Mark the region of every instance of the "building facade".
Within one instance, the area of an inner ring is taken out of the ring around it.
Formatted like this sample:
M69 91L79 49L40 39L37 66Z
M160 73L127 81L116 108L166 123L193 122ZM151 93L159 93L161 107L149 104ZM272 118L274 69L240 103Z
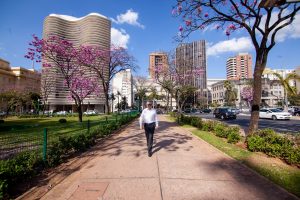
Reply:
M207 90L208 94L207 92L208 96L207 94L208 98L208 104L211 104L213 102L212 95L212 91L213 93L212 89L212 85L221 81L223 81L226 79L207 79Z
M7 91L12 90L23 93L24 92L29 92L40 93L41 85L41 74L37 71L33 69L27 69L20 67L10 67L10 66L9 62L4 60L0 58L0 92L4 92Z
M155 76L157 75L156 70L159 66L160 70L167 70L168 68L168 57L167 53L163 52L154 52L149 55L149 78L154 79L154 81L157 77Z
M228 58L226 64L226 75L228 80L237 80L244 79L253 78L252 67L252 56L249 54L245 53L241 53L237 55L238 56Z
M284 90L282 86L279 82L278 80L271 80L267 78L263 78L262 81L262 89L261 106L270 107L276 107L283 101L284 97ZM249 103L244 100L241 94L243 88L248 87L252 87L251 84L252 79L243 79L239 80L230 80L231 83L233 87L233 90L235 90L237 94L237 99L236 97L235 105L237 108L244 109L249 109L250 106ZM219 81L219 82L212 84L212 102L218 105L223 106L226 104L225 95L226 90L224 84L225 81Z
M52 14L46 17L44 21L43 34L44 39L51 35L55 35L71 42L72 42L75 47L79 47L81 45L91 45L96 46L109 50L111 41L110 42L111 28L111 21L106 17L97 13L92 13L84 17L79 18L63 15ZM46 74L42 74L42 80L46 79L53 82L52 93L49 95L47 104L50 105L50 110L58 111L61 110L71 111L75 111L75 102L69 98L69 93L68 89L64 85L64 80L61 74L54 69L53 69ZM105 108L104 93L97 95L99 96L91 95L86 98L83 103L84 105L88 105L83 108L83 110L88 109L92 109L96 110L100 112L104 112ZM87 72L89 77L96 77L96 73L91 72ZM101 88L101 83L99 79L100 91L104 91ZM106 70L108 75L108 65Z
M133 79L132 74L130 69L126 69L125 71L122 71L116 74L112 80L111 88L112 88L111 92L113 93L116 99L119 98L119 102L121 102L122 97L126 97L126 101L127 101L129 107L131 107L133 104ZM113 105L113 110L117 110L115 108L117 107L118 101L116 100L114 100ZM117 93L120 93L120 96L118 97Z
M197 88L194 99L198 102L205 104L207 104L207 80L206 57L206 51L205 40L196 41L191 43L183 43L179 45L176 49L176 61L175 59L176 69L182 74L190 74L189 77L184 80L184 85L191 85Z

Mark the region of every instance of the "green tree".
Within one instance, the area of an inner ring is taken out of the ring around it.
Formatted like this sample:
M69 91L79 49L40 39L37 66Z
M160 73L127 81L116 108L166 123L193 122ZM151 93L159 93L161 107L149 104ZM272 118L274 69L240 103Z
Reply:
M140 108L144 101L146 97L147 89L148 91L146 84L146 80L148 80L144 77L140 76L138 78L137 76L133 83L136 90L136 94L135 94L138 99L139 105L139 109L137 110L141 111Z
M230 81L226 80L225 82L224 80L224 86L226 90L225 93L225 105L228 106L235 106L235 102L237 98L237 93L236 89L235 89Z
M283 87L284 91L284 110L287 111L288 109L288 97L291 96L289 97L297 96L297 93L296 88L290 85L290 81L295 80L300 80L300 76L298 75L294 72L287 74L287 76L285 78L278 73L274 72L273 74L278 78L279 82Z

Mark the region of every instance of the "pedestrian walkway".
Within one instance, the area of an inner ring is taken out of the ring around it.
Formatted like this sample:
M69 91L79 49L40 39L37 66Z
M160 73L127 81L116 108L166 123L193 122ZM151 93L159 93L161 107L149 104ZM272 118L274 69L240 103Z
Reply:
M62 182L54 187L42 197L43 200L66 199L74 200L79 199L91 200L95 199L112 200L169 200L228 199L232 200L237 199L247 199L251 200L256 199L298 199L287 192L221 152L210 145L194 136L188 131L177 126L174 122L169 122L165 116L160 116L160 126L155 135L153 156L148 158L147 153L144 132L139 130L138 121L136 120L123 131L119 134L113 136L100 145L94 148L94 158L81 166L79 170L69 174Z

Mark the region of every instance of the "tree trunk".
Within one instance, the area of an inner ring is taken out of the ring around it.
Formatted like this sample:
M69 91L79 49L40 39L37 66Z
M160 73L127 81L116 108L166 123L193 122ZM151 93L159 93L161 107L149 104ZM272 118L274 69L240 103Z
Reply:
M105 93L105 114L110 114L109 104L109 100L108 93Z
M262 88L262 78L261 78L263 70L264 70L265 66L265 64L262 64L258 61L256 61L254 73L254 77L253 94L253 100L251 110L251 114L250 123L249 127L248 134L252 134L254 132L258 129L259 113L261 100Z
M78 114L78 118L79 122L82 122L82 115L83 115L82 111L82 107L81 102L78 102L77 107Z

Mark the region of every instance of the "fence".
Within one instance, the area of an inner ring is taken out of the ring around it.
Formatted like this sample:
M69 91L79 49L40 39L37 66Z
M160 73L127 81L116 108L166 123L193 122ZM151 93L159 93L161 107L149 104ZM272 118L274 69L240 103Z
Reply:
M57 126L53 126L45 127L41 128L32 126L24 125L6 126L0 125L0 160L11 158L20 153L26 151L37 151L37 153L43 153L43 157L46 157L47 150L47 146L56 141L61 137L68 136L74 136L84 132L89 133L92 128L98 126L103 126L104 124L108 124L113 121L116 122L120 121L123 117L135 116L139 113L136 110L131 112L114 115L106 116L100 120L88 120L84 122L80 123L76 122L71 123L59 124ZM7 131L14 132L7 135L1 133Z

